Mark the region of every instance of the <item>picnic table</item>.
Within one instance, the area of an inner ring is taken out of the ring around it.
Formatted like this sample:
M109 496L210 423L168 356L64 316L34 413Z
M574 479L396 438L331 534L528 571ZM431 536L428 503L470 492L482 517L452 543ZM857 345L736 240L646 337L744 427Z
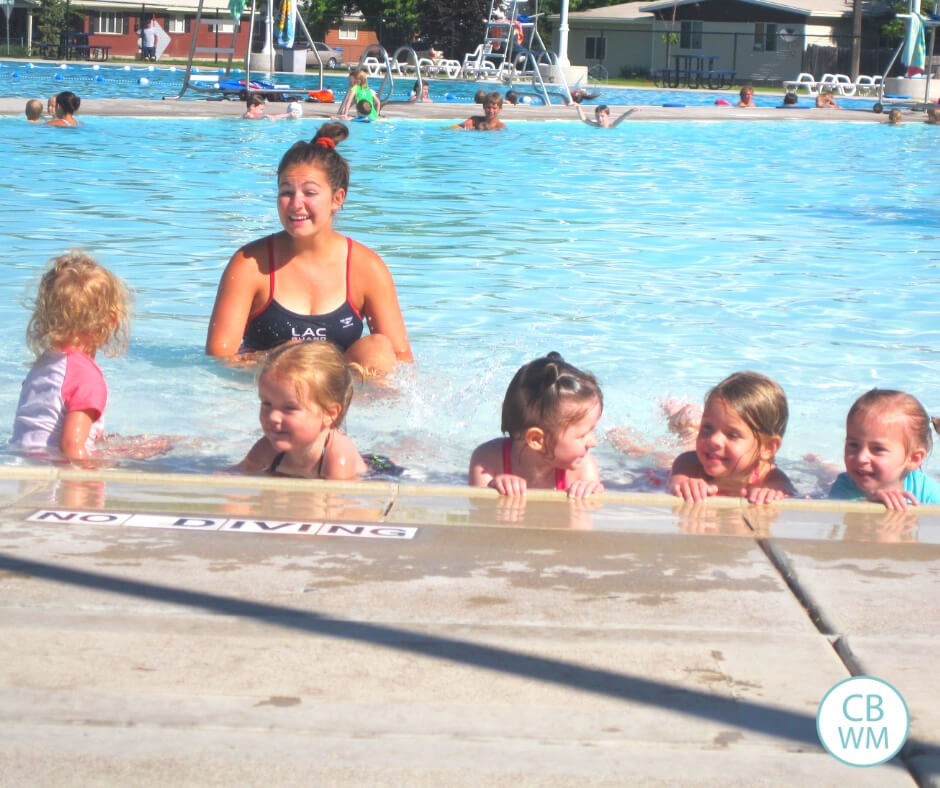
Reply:
M60 36L58 44L50 43L41 43L36 45L41 57L69 60L75 59L82 60L99 60L104 61L109 59L111 46L93 44L89 43L89 33L63 32Z

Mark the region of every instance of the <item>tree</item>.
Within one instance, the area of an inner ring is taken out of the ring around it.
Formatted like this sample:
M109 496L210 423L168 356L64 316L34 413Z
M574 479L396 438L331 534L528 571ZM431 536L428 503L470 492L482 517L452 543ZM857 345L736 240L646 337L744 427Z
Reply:
M896 44L903 38L908 20L893 16L886 24L884 24L881 29L882 35L892 43ZM891 6L891 14L903 13L907 13L909 8L908 0L895 0ZM921 14L924 15L932 13L935 7L935 0L921 0Z
M33 11L36 34L34 40L35 44L45 43L58 44L60 40L60 34L66 30L66 3L62 0L40 0L38 7ZM79 30L77 26L81 20L81 16L71 11L70 16L72 24L67 29Z
M486 19L490 6L489 0L422 0L420 4L419 22L421 35L436 48L444 50L446 55L455 59L460 59L463 53L471 51L482 42L486 25Z
M311 35L316 40L322 40L329 29L335 27L341 22L346 9L343 0L308 0L300 8L301 13Z
M420 0L359 0L356 4L371 28L376 32L380 42L390 54L398 47L411 42L414 34L418 30Z

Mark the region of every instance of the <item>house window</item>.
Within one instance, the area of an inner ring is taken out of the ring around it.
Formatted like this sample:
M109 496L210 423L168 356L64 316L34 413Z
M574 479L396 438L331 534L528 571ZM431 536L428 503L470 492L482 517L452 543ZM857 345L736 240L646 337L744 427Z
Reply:
M703 27L703 22L699 20L681 20L680 37L680 49L691 49L698 50L702 49Z
M606 55L606 39L603 37L595 37L589 36L585 38L585 58L589 60L596 60L600 61L605 59Z
M226 20L219 20L208 25L209 32L218 33L231 34L236 31L234 21L230 18Z
M98 12L93 18L93 33L123 34L127 32L127 19L125 15L112 12Z
M757 22L755 26L754 43L753 47L754 51L763 51L772 52L777 51L777 47L778 27L776 23L763 23Z
M353 41L358 40L358 34L359 30L357 25L351 24L341 24L338 31L338 38L341 40L346 40Z
M180 15L168 16L167 23L166 32L178 34L187 32L186 18Z

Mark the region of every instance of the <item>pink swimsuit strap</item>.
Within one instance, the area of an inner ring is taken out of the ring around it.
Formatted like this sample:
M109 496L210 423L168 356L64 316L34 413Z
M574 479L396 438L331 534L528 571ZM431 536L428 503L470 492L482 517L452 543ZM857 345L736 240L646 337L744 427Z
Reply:
M502 445L503 463L503 472L507 474L512 474L511 459L512 437L505 437ZM555 468L555 489L563 491L567 489L566 470L559 468Z

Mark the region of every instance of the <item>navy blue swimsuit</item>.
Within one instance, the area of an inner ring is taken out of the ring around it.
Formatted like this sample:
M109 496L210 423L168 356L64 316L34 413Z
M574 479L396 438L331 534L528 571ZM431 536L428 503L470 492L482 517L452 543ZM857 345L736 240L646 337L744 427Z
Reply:
M320 315L303 315L288 310L275 300L275 277L274 236L268 236L269 267L269 297L265 304L249 316L242 343L242 351L261 351L271 349L291 340L312 341L330 341L344 351L363 335L363 321L361 315L349 301L350 258L353 241L347 237L346 282L346 301L331 313Z

